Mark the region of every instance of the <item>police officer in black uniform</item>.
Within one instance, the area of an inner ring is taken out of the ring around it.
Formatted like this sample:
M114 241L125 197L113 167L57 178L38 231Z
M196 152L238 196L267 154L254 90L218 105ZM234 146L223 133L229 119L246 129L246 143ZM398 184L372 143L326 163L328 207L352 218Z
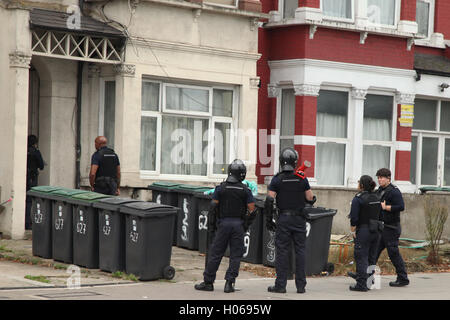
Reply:
M256 213L255 206L255 201L249 188L242 183L246 175L246 168L242 160L236 159L228 166L228 176L225 182L216 187L212 198L211 207L208 216L208 229L215 228L215 215L218 215L217 224L217 231L211 247L208 250L208 258L204 272L204 282L195 285L195 289L205 291L214 291L213 284L215 280L217 271L228 244L230 245L230 251L229 266L226 272L224 292L229 293L235 291L234 284L239 272L240 262L244 252L244 223L247 215L247 210L253 218Z
M401 232L400 217L400 212L404 210L404 203L402 195L399 189L391 183L391 171L385 167L377 171L376 175L380 186L377 191L381 201L382 209L382 219L384 222L384 228L379 243L377 257L377 261L382 251L386 248L390 259L396 269L397 277L396 281L388 283L390 286L397 287L405 286L409 284L406 268L398 247Z
M91 168L89 178L92 191L109 195L120 195L120 178L121 176L119 159L114 150L107 147L107 140L105 136L100 136L95 139L95 147L97 151L92 155L91 162Z
M287 284L289 256L291 249L291 240L294 240L296 265L295 272L295 282L298 293L304 293L306 284L305 261L306 219L302 209L305 207L305 200L314 202L315 198L310 188L309 183L306 177L301 177L295 174L298 157L296 150L292 148L286 148L281 151L280 160L281 171L273 177L268 188L268 194L266 198L265 205L266 222L268 229L275 230L275 245L277 254L275 264L277 277L274 286L267 287L269 292L285 293ZM279 210L279 216L275 226L273 219L274 215L273 208L274 199Z
M354 256L356 263L356 275L348 274L356 279L357 283L348 288L353 291L368 291L369 287L367 283L370 273L369 266L374 266L376 263L376 258L378 243L382 229L382 223L380 219L381 209L381 204L378 196L374 191L376 184L371 177L367 175L362 175L358 183L358 188L359 192L352 201L350 216L351 231L354 238Z
M38 180L39 170L44 170L44 162L41 153L37 147L38 139L36 135L29 135L28 138L27 161L27 175L26 190L29 191L33 187L38 185ZM31 197L27 196L26 201L25 229L29 231L32 227L31 214Z

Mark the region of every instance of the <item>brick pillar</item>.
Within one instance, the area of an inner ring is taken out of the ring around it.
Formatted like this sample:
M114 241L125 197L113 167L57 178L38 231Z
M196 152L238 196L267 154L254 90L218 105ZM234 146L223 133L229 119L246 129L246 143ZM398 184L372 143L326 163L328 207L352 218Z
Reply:
M305 7L316 8L320 8L320 0L299 0L298 3L299 3L299 7Z
M416 0L404 0L402 1L401 2L401 7L400 20L398 26L399 31L407 32L412 33L416 33L418 29L417 27L416 18Z
M311 182L315 182L314 176L315 166L316 130L317 98L321 86L316 85L303 84L301 85L294 85L295 95L295 128L294 147L299 154L299 164L306 160L311 161L311 167L307 169L306 174L310 181Z
M414 94L409 94L399 93L396 98L397 100L397 132L396 137L395 178L396 181L409 182L410 180L410 172L411 150L411 139L412 127L405 126L400 123L399 119L401 116L401 105L414 105Z
M401 2L401 7L400 20L416 21L416 0L404 0L402 1Z

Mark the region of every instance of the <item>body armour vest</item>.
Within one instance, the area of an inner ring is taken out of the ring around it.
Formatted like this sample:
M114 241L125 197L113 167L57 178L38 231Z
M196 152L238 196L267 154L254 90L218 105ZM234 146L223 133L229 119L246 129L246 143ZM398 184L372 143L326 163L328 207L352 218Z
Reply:
M116 179L117 179L117 156L113 149L107 148L103 148L98 151L99 155L99 166L96 174L96 178L103 177L110 177Z
M277 207L281 210L302 210L305 206L305 193L304 195L306 185L305 181L301 178L295 175L293 171L285 171L278 174L277 175L281 182L279 191L277 192L276 199Z
M385 211L381 216L382 220L387 224L394 224L400 222L400 212L391 212ZM379 197L381 202L385 201L386 199L389 195L396 187L391 184L389 184L386 188L382 189L382 188L377 189L377 194ZM385 204L390 205L390 202Z
M356 196L363 200L363 204L361 205L359 214L358 225L369 224L369 220L380 220L381 210L381 204L380 200L378 196L375 192L371 192L363 191Z
M227 217L231 217L240 218L246 213L247 205L247 186L239 182L236 183L224 182L221 185L221 189L219 195L219 216L222 218Z

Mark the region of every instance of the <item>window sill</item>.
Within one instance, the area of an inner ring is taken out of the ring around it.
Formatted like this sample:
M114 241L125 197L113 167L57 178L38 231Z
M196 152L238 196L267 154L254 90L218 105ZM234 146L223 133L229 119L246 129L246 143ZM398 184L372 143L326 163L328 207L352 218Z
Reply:
M320 11L318 12L310 13L310 16L297 14L294 18L281 19L281 14L277 11L271 11L269 21L268 23L264 24L264 28L270 29L273 28L284 27L298 25L307 25L319 27L336 29L345 31L364 32L371 34L384 35L405 38L412 38L417 34L412 32L407 32L399 30L399 26L369 25L363 26L357 25L356 21L344 21L337 19L330 19L321 15Z

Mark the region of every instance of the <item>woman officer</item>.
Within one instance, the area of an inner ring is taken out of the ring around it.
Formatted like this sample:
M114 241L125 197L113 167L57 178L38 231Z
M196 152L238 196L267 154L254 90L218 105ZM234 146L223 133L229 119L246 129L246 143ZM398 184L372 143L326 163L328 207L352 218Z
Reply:
M379 198L375 192L373 192L376 185L372 178L367 175L362 175L358 183L358 188L359 192L352 201L350 214L351 232L354 238L354 256L356 263L356 284L348 288L353 291L368 291L367 279L370 274L368 267L375 264L377 251L377 246L382 228L382 223L380 222L381 204Z

